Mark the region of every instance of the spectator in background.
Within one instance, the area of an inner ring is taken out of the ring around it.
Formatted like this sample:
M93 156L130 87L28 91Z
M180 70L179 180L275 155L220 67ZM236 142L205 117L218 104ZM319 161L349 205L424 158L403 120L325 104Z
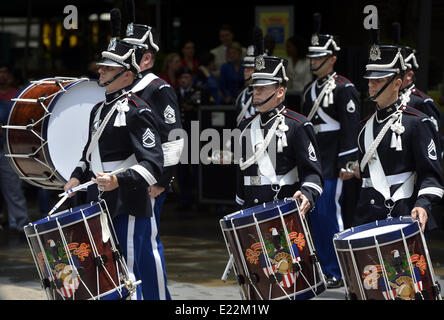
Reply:
M214 73L216 69L215 58L214 54L210 52L203 52L199 58L200 64L196 72L195 81L197 86L201 87L206 88L210 96L209 99L209 103L219 105L220 103L219 85Z
M176 74L182 66L181 59L180 55L177 53L171 53L166 56L163 66L162 73L158 76L168 82L173 88L177 88L178 84L176 77Z
M233 43L228 49L228 53L229 61L223 64L220 70L220 86L222 94L222 103L227 104L234 104L236 98L240 92L243 88L244 82L244 68L242 65L242 48L238 43Z
M221 44L217 47L210 51L215 55L216 71L215 76L219 79L219 73L222 66L225 63L229 60L228 55L228 48L231 47L234 42L234 34L230 25L225 24L220 27L219 32L219 39ZM245 55L246 49L242 47L242 57Z
M302 93L304 88L307 84L313 80L313 79L310 67L310 60L306 56L306 48L307 46L302 38L297 36L293 36L286 40L286 49L288 60L287 75L289 79L288 85L288 89L293 91L298 94Z
M192 41L186 41L182 47L181 51L182 53L182 57L181 61L182 67L187 67L191 70L193 75L195 74L199 65L199 63L195 56L195 43Z
M12 233L20 234L24 237L23 227L29 223L29 218L26 200L23 193L21 181L12 168L10 163L5 156L4 146L3 131L1 131L0 170L0 184L3 197L7 205L9 229ZM18 89L13 86L14 80L13 74L7 65L0 65L0 125L4 125L7 123L9 114L12 107L11 99L17 95Z
M187 132L189 138L191 135L192 121L198 121L198 109L201 104L207 104L208 98L207 92L201 88L200 89L193 85L193 79L191 70L187 67L182 67L177 74L178 84L176 91L178 99L183 129ZM187 150L182 151L186 153L187 161L184 163L180 162L177 169L177 176L180 194L179 205L176 209L179 211L190 211L194 202L194 197L193 193L197 193L198 187L198 164L191 164L191 143L186 144Z

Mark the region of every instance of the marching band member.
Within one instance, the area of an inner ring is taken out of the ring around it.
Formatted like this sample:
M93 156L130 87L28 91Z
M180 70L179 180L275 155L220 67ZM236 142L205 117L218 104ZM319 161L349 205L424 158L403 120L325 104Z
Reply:
M402 86L404 73L408 68L404 60L403 48L397 46L379 45L379 30L373 33L374 43L371 48L364 78L369 79L369 98L377 103L376 111L367 119L363 123L363 128L360 132L358 142L360 153L360 175L362 179L362 187L355 217L355 226L377 220L411 214L413 219L418 219L423 231L429 219L428 228L437 226L431 214L432 206L442 198L444 191L441 160L437 152L438 136L433 119L420 111L404 104L399 95L399 90Z
M142 280L140 268L144 267L145 252L152 250L150 235L148 231L153 214L154 205L147 192L148 187L156 184L162 175L164 160L157 120L151 107L135 94L128 91L136 75L140 73L139 65L134 64L135 51L133 47L116 38L120 27L120 10L112 10L113 36L106 51L102 51L102 61L98 63L100 76L98 84L106 89L106 100L94 106L91 112L89 137L80 161L65 186L66 191L92 178L98 183L89 187L87 193L87 201L97 201L98 197L105 200L112 216L117 236L129 269L131 280ZM124 172L109 176L103 174L121 168L127 168ZM141 298L142 289L138 285L135 298Z
M419 65L416 58L416 50L408 46L402 46L402 52L406 69L404 73L403 82L400 91L400 98L402 103L420 111L429 116L432 121L435 125L437 131L439 132L440 124L440 112L433 99L416 87L415 82L415 75L419 69ZM400 24L395 22L392 25L394 36L395 45L399 46L400 40ZM442 158L442 147L444 136L439 134L440 138L436 147L438 153Z
M283 102L285 97L287 77L285 72L287 61L283 58L263 55L263 44L262 31L258 28L255 42L258 54L255 59L255 69L252 76L253 98L253 104L258 112L255 116L241 122L239 128L241 130L240 141L242 148L242 157L239 162L236 202L244 208L287 197L293 197L300 200L301 213L303 217L312 209L323 190L323 181L319 156L319 152L314 135L312 124L303 116L286 108Z
M357 137L359 132L360 118L360 104L355 86L349 80L335 72L334 68L340 49L334 36L320 33L320 14L314 14L314 32L307 56L310 60L312 71L316 78L313 82L306 87L303 96L303 112L313 124L320 152L320 156L325 181L324 192L318 200L315 210L310 216L314 242L323 271L327 278L327 288L336 288L343 285L339 266L332 241L333 236L344 229L343 214L345 204L342 200L344 181L353 177L353 173L348 173L345 169L348 162L352 162L358 160Z
M250 45L247 49L246 55L243 59L242 65L244 66L244 75L245 87L238 96L235 103L237 116L236 123L238 127L240 123L243 119L251 118L256 112L252 102L253 98L253 89L251 86L252 79L251 77L254 70L254 61L255 57L254 54L254 46Z
M179 162L184 145L184 137L170 137L171 130L182 129L178 100L175 92L171 85L153 73L152 69L154 65L156 54L159 50L159 45L151 26L135 23L135 9L133 0L129 0L126 5L130 16L126 31L126 37L122 40L134 46L136 53L136 62L141 71L141 79L135 81L130 90L135 93L150 106L159 128L160 140L164 155L163 173L156 184L149 187L149 194L154 207L154 214L146 231L151 240L150 249L142 263L141 271L142 275L142 291L145 299L162 300L171 299L167 286L167 279L165 267L164 248L158 233L160 222L160 215L166 196L166 192L174 178L174 171Z

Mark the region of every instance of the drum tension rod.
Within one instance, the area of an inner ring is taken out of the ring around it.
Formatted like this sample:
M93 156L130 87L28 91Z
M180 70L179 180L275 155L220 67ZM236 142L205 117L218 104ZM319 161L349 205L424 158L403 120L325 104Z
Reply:
M293 272L298 272L305 269L306 265L304 261L301 261L293 263Z
M121 259L121 252L118 250L113 250L112 252L114 261L120 261Z
M281 282L283 279L283 277L281 273L275 273L269 276L271 277L269 279L271 284L278 283L276 282Z
M249 279L250 284L255 285L259 280L259 276L255 274L250 274Z
M435 284L432 288L434 295L434 297L438 297L439 296L441 291L441 287L439 283L437 282L435 282Z
M48 278L44 278L43 280L42 278L42 285L43 289L45 289L46 291L46 289L51 287L51 282Z
M427 291L426 290L422 290L415 293L415 300L428 300L428 296L429 296Z
M237 275L237 281L239 285L241 285L245 284L245 279L243 275Z
M315 251L312 251L314 252L310 255L310 259L313 264L318 263L319 260L318 259Z
M106 255L105 254L101 254L103 255L100 255L94 258L94 262L96 267L103 266L108 262L108 259Z

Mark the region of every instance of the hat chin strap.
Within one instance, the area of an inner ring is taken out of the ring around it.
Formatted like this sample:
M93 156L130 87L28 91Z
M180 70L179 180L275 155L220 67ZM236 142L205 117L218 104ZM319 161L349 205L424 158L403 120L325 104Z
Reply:
M316 72L316 71L320 70L330 57L332 55L327 55L325 60L315 69L313 69L311 62L310 64L310 68L312 72Z
M397 75L398 74L394 74L390 80L373 96L371 96L370 95L369 100L374 101L378 98L387 87L393 82Z
M113 82L118 78L126 71L129 70L125 68L121 68L123 69L111 79L107 81L102 84L97 84L101 87L105 87L112 83Z
M277 92L279 89L279 88L273 92L274 93L270 95L267 99L260 103L256 104L253 103L253 107L256 108L263 106L265 104L270 101Z

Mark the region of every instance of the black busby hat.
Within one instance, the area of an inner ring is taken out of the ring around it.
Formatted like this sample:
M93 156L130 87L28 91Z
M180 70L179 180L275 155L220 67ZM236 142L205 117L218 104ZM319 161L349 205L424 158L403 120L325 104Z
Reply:
M263 32L260 28L255 28L255 40L254 40L256 52L255 51L254 71L252 75L252 79L253 81L252 86L262 86L269 85L274 83L285 84L288 80L286 73L286 69L288 64L287 60L283 58L272 56L268 56L264 54Z
M404 62L407 68L415 71L419 69L419 65L416 58L416 50L408 46L404 46L403 49L405 49L401 52L403 52Z
M409 69L415 70L415 71L419 69L419 67L415 54L416 54L416 50L408 46L404 46L400 45L400 41L401 27L399 23L398 22L394 22L393 24L392 22L392 36L395 44L403 49L402 52L403 57L405 66Z
M120 9L115 8L111 10L111 30L112 28L111 38L107 50L101 53L103 59L96 65L101 65L119 67L123 67L128 70L132 71L136 74L140 73L140 68L135 62L135 49L130 45L121 40L117 39L120 35L121 19Z
M314 32L311 38L311 44L308 48L308 52L307 57L312 58L320 57L328 55L335 55L342 49L338 45L338 40L335 36L327 34L320 34L321 20L321 13L315 13L313 17L313 30Z
M159 52L159 47L157 41L153 28L147 25L135 24L135 6L133 0L127 0L126 3L129 16L129 23L126 30L126 36L123 40L129 43L145 50L151 49L155 52Z
M255 46L251 45L247 47L247 49L245 57L243 59L242 66L247 67L254 67L255 56L254 52L255 53L254 47Z
M369 58L365 73L363 78L370 79L375 79L388 77L397 74L403 74L407 67L404 62L403 53L403 48L395 45L379 45L379 29L372 29L371 32L373 45L372 43L369 53Z

